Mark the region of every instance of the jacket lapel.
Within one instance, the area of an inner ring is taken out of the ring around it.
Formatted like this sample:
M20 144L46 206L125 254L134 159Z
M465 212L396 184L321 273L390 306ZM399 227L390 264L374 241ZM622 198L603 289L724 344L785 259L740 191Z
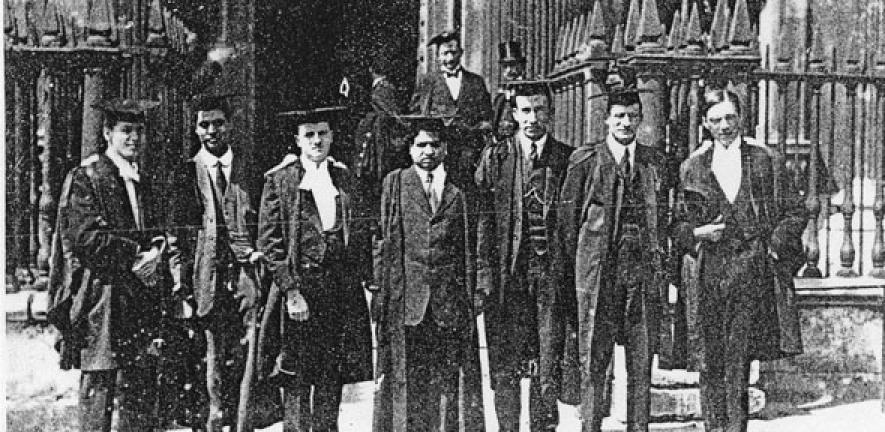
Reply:
M421 183L420 178L416 171L418 169L414 166L406 170L402 180L406 198L417 202L419 206L427 215L432 216L433 214L430 204L425 195L423 186Z
M106 155L101 154L95 165L96 173L96 182L100 184L100 188L94 192L101 195L101 203L106 207L102 209L112 217L114 226L133 230L136 226L128 195L123 181L116 166Z
M313 192L308 190L304 190L300 188L300 184L304 177L305 171L299 159L293 165L296 170L298 183L295 188L295 192L301 196L301 214L296 216L300 219L303 215L313 225L318 232L322 233L323 229L322 222L320 218L317 206L313 196Z
M442 214L454 201L457 194L457 190L451 182L447 180L445 183L444 187L438 208L436 214Z

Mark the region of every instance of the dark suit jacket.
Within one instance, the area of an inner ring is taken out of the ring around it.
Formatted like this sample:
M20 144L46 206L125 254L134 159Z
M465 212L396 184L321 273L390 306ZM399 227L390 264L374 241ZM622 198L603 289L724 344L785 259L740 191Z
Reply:
M252 267L248 262L250 252L254 250L258 218L251 193L255 185L244 159L235 155L232 162L230 178L224 196L216 199L209 171L203 164L193 159L187 161L177 182L179 189L174 198L174 226L179 227L184 270L181 283L183 287L181 295L192 294L197 307L196 314L201 318L211 312L216 298L217 281L220 269L228 268L237 293L257 296L259 289ZM219 230L215 203L220 203L225 226ZM224 238L218 238L219 231Z
M455 123L467 128L471 128L483 121L491 121L492 112L490 95L487 89L483 78L462 68L462 82L458 100L453 99L441 71L437 70L419 77L414 96L410 105L410 111L415 113L436 114L450 116L456 115L460 117Z
M423 320L432 319L438 326L446 328L461 339L461 346L457 356L463 377L461 381L461 403L455 404L463 419L461 431L482 431L484 427L478 342L472 304L472 281L473 264L469 259L469 241L464 193L447 179L437 212L433 215L415 167L393 171L385 177L382 195L381 240L378 244L377 278L379 290L373 297L373 310L377 318L378 353L376 373L385 377L375 399L374 431L404 431L407 423L406 401L407 373L406 360L407 356L405 311L427 301L432 316L423 315Z
M80 338L80 366L82 370L102 370L148 363L153 357L146 354L152 339L159 336L162 302L164 297L163 286L150 289L144 286L131 270L138 252L149 248L150 241L155 236L162 235L160 215L149 210L156 208L145 175L135 189L139 197L144 227L138 230L131 209L125 185L116 166L106 155L102 154L84 165L73 169L70 175L70 187L65 208L59 213L63 220L60 224L62 240L70 246L72 256L82 268L70 286L72 301L70 319L75 332Z
M599 308L604 307L611 299L599 296L603 283L609 283L606 270L614 267L612 261L617 258L610 255L613 228L619 225L617 206L617 182L620 177L618 163L603 140L595 146L581 147L572 154L561 192L561 210L558 221L561 242L560 273L564 280L563 285L572 289L570 319L577 319L579 350L567 351L567 356L590 352L590 345L595 336L595 317ZM666 193L669 182L667 174L662 168L665 157L654 149L641 145L636 146L633 171L641 184L645 213L644 223L639 227L641 239L647 246L636 263L636 276L642 283L641 323L644 327L651 347L656 346L659 309L665 285L662 264L665 255L660 245L661 225L666 209ZM567 364L589 367L590 355L579 358L570 358ZM562 384L572 391L578 386L576 382L569 381ZM581 374L569 374L577 378Z
M477 289L487 294L499 292L496 288L509 283L516 266L518 252L523 240L523 194L524 182L521 176L523 161L518 138L510 137L496 146L485 149L475 174L475 181L486 199L481 200L485 208L481 211L477 237ZM545 168L545 197L544 212L551 254L555 253L558 246L556 225L558 209L559 192L568 164L569 157L574 149L549 135L537 164Z
M801 197L797 192L781 155L772 149L741 141L742 180L749 180L751 205L756 216L756 226L726 227L725 234L737 230L754 233L761 236L764 244L778 255L779 259L769 259L768 274L754 275L719 268L710 270L704 269L704 253L708 245L695 239L693 232L694 228L708 223L719 214L718 204L725 198L711 168L713 147L702 147L683 162L680 171L680 203L671 231L675 244L684 253L698 254L700 270L697 276L702 287L708 271L735 273L742 280L762 287L765 298L759 299L755 320L756 327L751 333L751 354L757 358L767 360L801 353L802 347L792 276L803 266L805 256L801 238L807 222L807 214ZM697 328L690 328L689 332L698 332Z

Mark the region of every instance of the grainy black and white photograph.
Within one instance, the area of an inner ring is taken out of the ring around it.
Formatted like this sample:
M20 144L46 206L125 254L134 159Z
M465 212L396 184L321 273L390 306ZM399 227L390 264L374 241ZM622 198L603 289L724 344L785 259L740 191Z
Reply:
M431 432L885 432L885 0L3 0L4 78L5 268L3 363L5 430L18 432Z

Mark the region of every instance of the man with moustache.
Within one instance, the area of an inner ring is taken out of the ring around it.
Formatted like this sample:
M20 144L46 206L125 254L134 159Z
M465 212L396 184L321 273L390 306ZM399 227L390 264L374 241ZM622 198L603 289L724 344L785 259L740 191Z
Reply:
M450 171L451 179L462 188L471 186L473 173L481 151L484 145L484 133L491 131L492 110L491 99L484 80L481 76L466 70L461 64L463 52L460 41L460 35L455 31L445 31L429 39L428 46L437 46L436 60L438 66L419 78L410 106L410 112L454 118L451 123L454 140L449 143L447 165Z
M283 432L336 431L343 385L372 379L372 346L369 313L363 288L372 280L371 246L368 211L356 202L356 180L345 166L329 156L334 139L333 124L344 107L323 107L288 112L280 115L294 119L295 138L299 154L289 156L267 173L261 203L258 246L267 256L272 283L262 320L259 349L275 359L259 365L259 370L282 387L284 411Z
M73 363L82 370L79 392L79 422L81 431L110 431L116 397L118 412L117 431L147 431L159 427L156 414L158 358L162 344L160 324L164 315L163 306L170 294L169 280L163 268L171 269L174 281L180 268L175 254L175 236L167 236L161 228L163 219L147 178L139 169L138 162L144 143L145 111L157 105L147 101L115 99L101 101L95 106L103 112L103 136L108 146L103 153L91 156L70 172L60 201L59 218L60 240L65 250L70 252L65 268L67 282L53 307L66 310L67 334L76 337L65 341L79 348Z
M483 294L491 379L500 430L517 432L519 428L521 378L530 378L529 415L532 431L553 431L558 423L558 401L561 385L561 364L564 345L566 319L562 313L562 284L554 270L559 248L557 225L559 194L573 148L557 140L547 132L552 125L551 94L545 81L512 82L511 116L519 127L516 135L485 149L475 176L485 206L480 213L477 238L477 291Z
M374 430L378 432L437 431L484 431L479 355L475 320L474 291L472 285L473 262L468 259L471 246L467 220L465 195L450 179L448 170L444 163L447 145L441 118L417 116L403 118L412 124L410 154L414 163L411 168L394 170L384 179L381 208L381 238L377 244L376 279L379 288L373 297L373 313L377 321L378 350L377 371L380 386L375 395Z
M605 415L606 375L615 343L625 345L628 377L627 388L627 432L648 431L652 357L656 340L663 254L659 249L659 221L663 217L665 182L660 164L664 158L657 151L636 141L636 129L642 119L642 105L636 91L619 91L608 95L607 135L605 141L594 147L582 147L573 153L562 189L559 225L562 240L561 271L568 287L574 287L574 296L569 300L576 301L578 330L578 359L573 359L581 368L581 414L584 431L599 432Z
M190 288L178 293L194 310L181 312L186 316L192 315L205 338L206 391L209 406L205 429L210 432L221 431L224 424L235 425L241 431L251 430L248 418L237 418L238 410L247 415L245 400L240 401L240 388L244 378L247 354L250 348L240 341L254 344L255 316L261 295L255 269L264 256L254 247L258 217L251 192L257 187L248 170L247 160L233 149L230 140L230 108L224 96L200 95L194 101L194 132L200 144L199 152L183 166L174 200L175 227L181 227L184 267L187 271L183 285Z

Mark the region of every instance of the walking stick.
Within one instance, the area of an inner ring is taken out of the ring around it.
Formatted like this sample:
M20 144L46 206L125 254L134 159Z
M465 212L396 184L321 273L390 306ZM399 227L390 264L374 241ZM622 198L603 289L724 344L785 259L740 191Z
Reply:
M257 299L255 305L247 311L244 320L246 327L245 338L247 342L247 352L243 376L240 386L237 415L237 426L236 430L240 432L253 432L252 412L253 398L252 392L254 379L256 372L256 360L258 348L257 338L258 324L259 300ZM256 284L261 284L263 280L262 275L263 266L259 261L253 268Z

